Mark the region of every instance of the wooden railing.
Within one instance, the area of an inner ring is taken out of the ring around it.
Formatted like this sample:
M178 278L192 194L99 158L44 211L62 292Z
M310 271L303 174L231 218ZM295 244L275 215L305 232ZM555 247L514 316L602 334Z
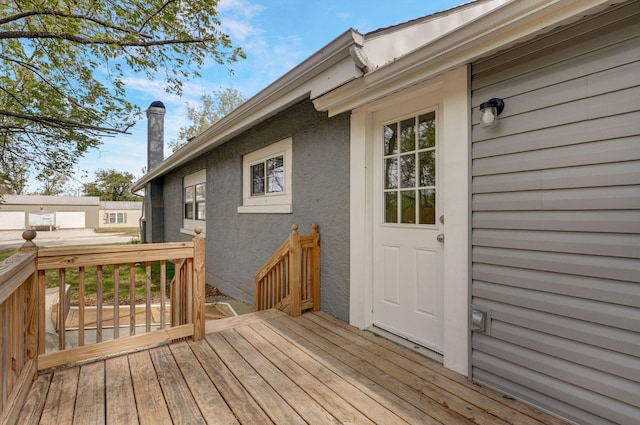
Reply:
M21 252L0 263L0 370L2 374L0 385L0 412L4 412L11 393L23 370L36 371L128 351L185 338L202 339L205 331L204 292L204 240L197 235L192 242L153 244L96 246L65 248L37 248L33 242L36 232L28 231L22 235L28 240ZM73 307L74 318L67 317L70 309L67 284L71 279L77 293ZM113 288L109 295L104 292L106 278ZM143 269L144 278L136 277L136 267ZM95 290L88 289L87 281L95 282ZM159 273L152 283L152 268ZM159 287L152 296L152 284ZM57 295L57 301L46 300ZM173 268L173 279L168 271Z
M0 425L16 423L19 411L27 397L31 384L37 373L38 310L36 306L38 293L37 288L37 256L33 247L29 245L20 252L14 255L0 264Z
M259 311L271 308L276 308L286 312L292 316L298 316L305 310L310 310L316 311L320 309L320 236L317 223L312 225L312 232L304 237L298 234L298 226L294 224L290 235L263 265L255 276L255 310Z
M191 337L196 340L203 339L204 333L204 240L198 236L191 242L131 245L89 246L71 248L43 248L38 251L39 298L45 298L45 273L50 270L56 270L58 288L57 317L66 318L69 309L65 286L67 272L77 272L78 289L77 324L74 328L74 336L77 340L70 344L66 320L56 320L57 348L48 352L45 348L45 332L40 332L38 345L40 354L38 364L40 370L174 340ZM87 319L88 308L85 304L85 299L88 295L85 285L89 268L95 269L96 288L93 302L91 324ZM136 295L137 282L135 268L144 265L145 270L144 293L140 296ZM103 282L108 275L113 281L113 299L105 306ZM159 270L159 289L156 299L152 301L152 267L155 263ZM45 329L45 304L40 302L39 329ZM174 275L172 280L167 279L167 264L173 261ZM121 304L120 291L128 291L128 298ZM127 267L129 272L123 281L121 269ZM123 323L121 317L123 307L125 311ZM170 294L167 300L167 286Z

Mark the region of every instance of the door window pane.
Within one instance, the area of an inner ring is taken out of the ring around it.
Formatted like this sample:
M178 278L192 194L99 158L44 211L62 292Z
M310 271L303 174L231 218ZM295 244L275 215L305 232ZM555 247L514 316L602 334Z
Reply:
M421 149L435 147L436 139L435 128L436 130L435 121L435 111L424 115L421 115L418 119L418 148Z
M385 195L385 223L398 223L398 211L397 192L393 192L387 192L383 195Z
M416 201L415 197L416 191L414 190L410 190L408 191L401 191L401 222L411 224L416 223L415 217L416 213Z
M401 149L401 153L413 151L415 150L416 143L415 138L415 117L407 120L400 122L400 131Z
M420 186L435 186L436 182L436 172L435 151L433 150L431 151L423 152L419 153L420 184Z
M396 123L392 124L393 125L384 126L383 133L384 131L384 154L385 156L397 153L397 135L396 131L397 125Z
M385 189L394 189L398 187L398 173L397 160L398 159L395 157L384 159L385 171Z
M412 154L404 155L400 156L400 183L402 188L411 188L415 187L415 154L411 153Z
M435 189L427 189L425 190L420 190L419 193L420 198L419 205L419 224L435 224L435 220L436 212L435 208L436 204Z

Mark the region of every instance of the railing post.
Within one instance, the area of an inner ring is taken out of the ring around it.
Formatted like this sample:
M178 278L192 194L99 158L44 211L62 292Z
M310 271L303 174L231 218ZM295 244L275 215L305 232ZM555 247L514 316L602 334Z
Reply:
M42 314L40 304L44 304L44 286L40 289L37 268L38 254L38 248L33 240L37 235L36 230L25 230L22 235L25 242L20 249L21 252L32 252L36 254L35 260L35 270L30 278L26 288L26 297L27 319L25 332L26 354L29 359L33 359L35 367L34 370L37 371L37 361L39 349L39 332L45 332L40 327L40 321L39 319ZM37 377L36 373L33 378Z
M294 317L301 315L301 248L300 237L297 231L298 225L294 224L292 227L292 232L290 236L289 253L289 276L290 280L289 285L290 307L290 315Z
M319 311L321 307L321 300L320 296L321 292L320 279L320 235L318 231L318 224L314 223L312 225L313 244L312 253L312 287L311 291L313 299L313 311Z
M192 294L193 298L192 318L192 322L194 326L194 340L200 340L204 338L205 334L205 271L205 241L200 235L203 229L198 226L194 230L196 234L193 240L194 246L193 271L193 289Z

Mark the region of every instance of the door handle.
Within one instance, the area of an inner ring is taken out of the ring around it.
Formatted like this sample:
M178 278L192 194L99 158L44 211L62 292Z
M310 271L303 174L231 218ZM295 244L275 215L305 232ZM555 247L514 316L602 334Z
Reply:
M438 234L436 237L437 242L442 243L444 243L444 234Z

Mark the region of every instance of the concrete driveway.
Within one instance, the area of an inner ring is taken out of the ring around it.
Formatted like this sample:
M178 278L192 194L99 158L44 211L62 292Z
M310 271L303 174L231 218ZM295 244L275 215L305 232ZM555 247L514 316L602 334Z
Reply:
M91 229L63 229L54 231L38 231L36 238L32 241L38 246L67 246L128 243L137 238L121 233L96 233ZM13 249L21 247L25 242L22 236L22 231L0 231L0 250Z

